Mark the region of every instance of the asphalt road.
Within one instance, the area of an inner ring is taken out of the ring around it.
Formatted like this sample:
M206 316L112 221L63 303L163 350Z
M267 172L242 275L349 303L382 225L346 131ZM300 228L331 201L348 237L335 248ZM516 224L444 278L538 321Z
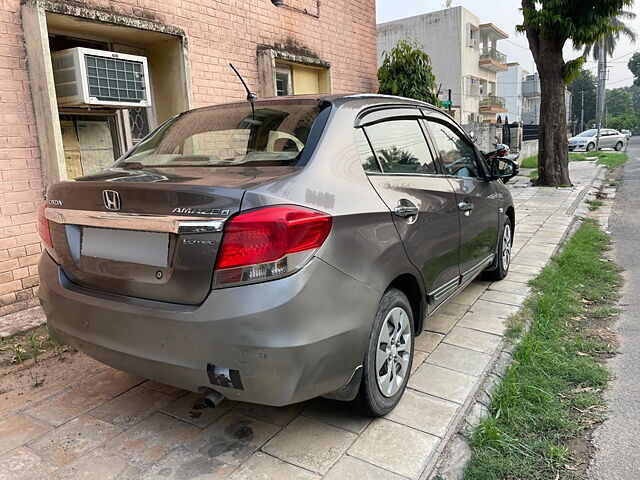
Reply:
M618 325L621 353L611 360L610 365L616 377L607 396L610 408L609 417L594 433L594 443L597 448L595 460L588 472L588 479L593 480L635 480L640 478L640 294L640 212L640 138L632 138L628 151L629 159L624 168L619 189L615 200L611 226L616 261L625 269L624 277L626 281L621 302L623 310Z

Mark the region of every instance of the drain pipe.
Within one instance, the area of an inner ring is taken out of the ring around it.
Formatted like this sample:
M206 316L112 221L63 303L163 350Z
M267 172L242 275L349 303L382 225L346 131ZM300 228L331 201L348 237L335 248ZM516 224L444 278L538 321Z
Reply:
M225 399L225 397L221 394L215 391L213 391L205 397L204 401L206 406L210 408L215 408L221 404Z

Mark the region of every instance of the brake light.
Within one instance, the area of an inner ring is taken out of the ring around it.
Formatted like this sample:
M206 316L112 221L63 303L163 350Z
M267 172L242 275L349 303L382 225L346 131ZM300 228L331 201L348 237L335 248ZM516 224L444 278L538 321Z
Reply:
M503 149L501 151L500 149L497 153L498 156L503 157L507 155L507 150Z
M331 229L332 219L329 215L315 210L297 206L275 206L257 209L237 215L226 224L223 238L218 252L215 269L215 284L225 285L265 280L286 275L302 267L308 260L316 249L324 243Z
M49 223L45 216L46 203L42 203L38 208L38 217L37 230L41 239L48 247L53 248L50 229Z

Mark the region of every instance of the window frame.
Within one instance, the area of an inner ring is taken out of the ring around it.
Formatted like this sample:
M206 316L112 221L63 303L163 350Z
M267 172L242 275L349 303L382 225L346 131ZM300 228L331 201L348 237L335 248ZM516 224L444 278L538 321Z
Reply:
M395 109L379 110L358 116L358 120L354 129L354 138L356 130L361 130L367 141L370 150L378 166L379 172L370 172L363 169L366 175L384 176L425 177L429 177L444 176L445 172L442 167L439 157L432 144L429 133L426 129L424 122L424 117L418 108L404 107ZM403 120L412 120L417 123L421 131L429 152L433 160L436 172L432 173L419 173L385 172L380 161L367 132L366 128L377 124ZM364 116L371 116L369 122Z
M445 177L449 178L453 178L473 180L487 181L489 177L488 167L475 144L471 141L466 133L456 125L442 118L427 114L424 118L424 126L433 145L433 149L436 153L436 157ZM471 148L475 155L476 165L481 176L475 177L465 177L454 175L447 173L446 165L442 158L437 142L429 126L429 122L440 124L451 129L455 133Z

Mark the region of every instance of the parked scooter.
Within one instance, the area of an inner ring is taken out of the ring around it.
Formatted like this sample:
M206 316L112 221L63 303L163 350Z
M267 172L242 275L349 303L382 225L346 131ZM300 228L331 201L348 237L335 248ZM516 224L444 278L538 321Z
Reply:
M517 175L519 168L518 158L520 156L518 152L512 152L509 146L505 144L499 143L494 143L495 149L490 151L481 151L481 152L490 168L494 162L504 159L511 161L515 166ZM510 180L505 178L504 183L506 183Z

